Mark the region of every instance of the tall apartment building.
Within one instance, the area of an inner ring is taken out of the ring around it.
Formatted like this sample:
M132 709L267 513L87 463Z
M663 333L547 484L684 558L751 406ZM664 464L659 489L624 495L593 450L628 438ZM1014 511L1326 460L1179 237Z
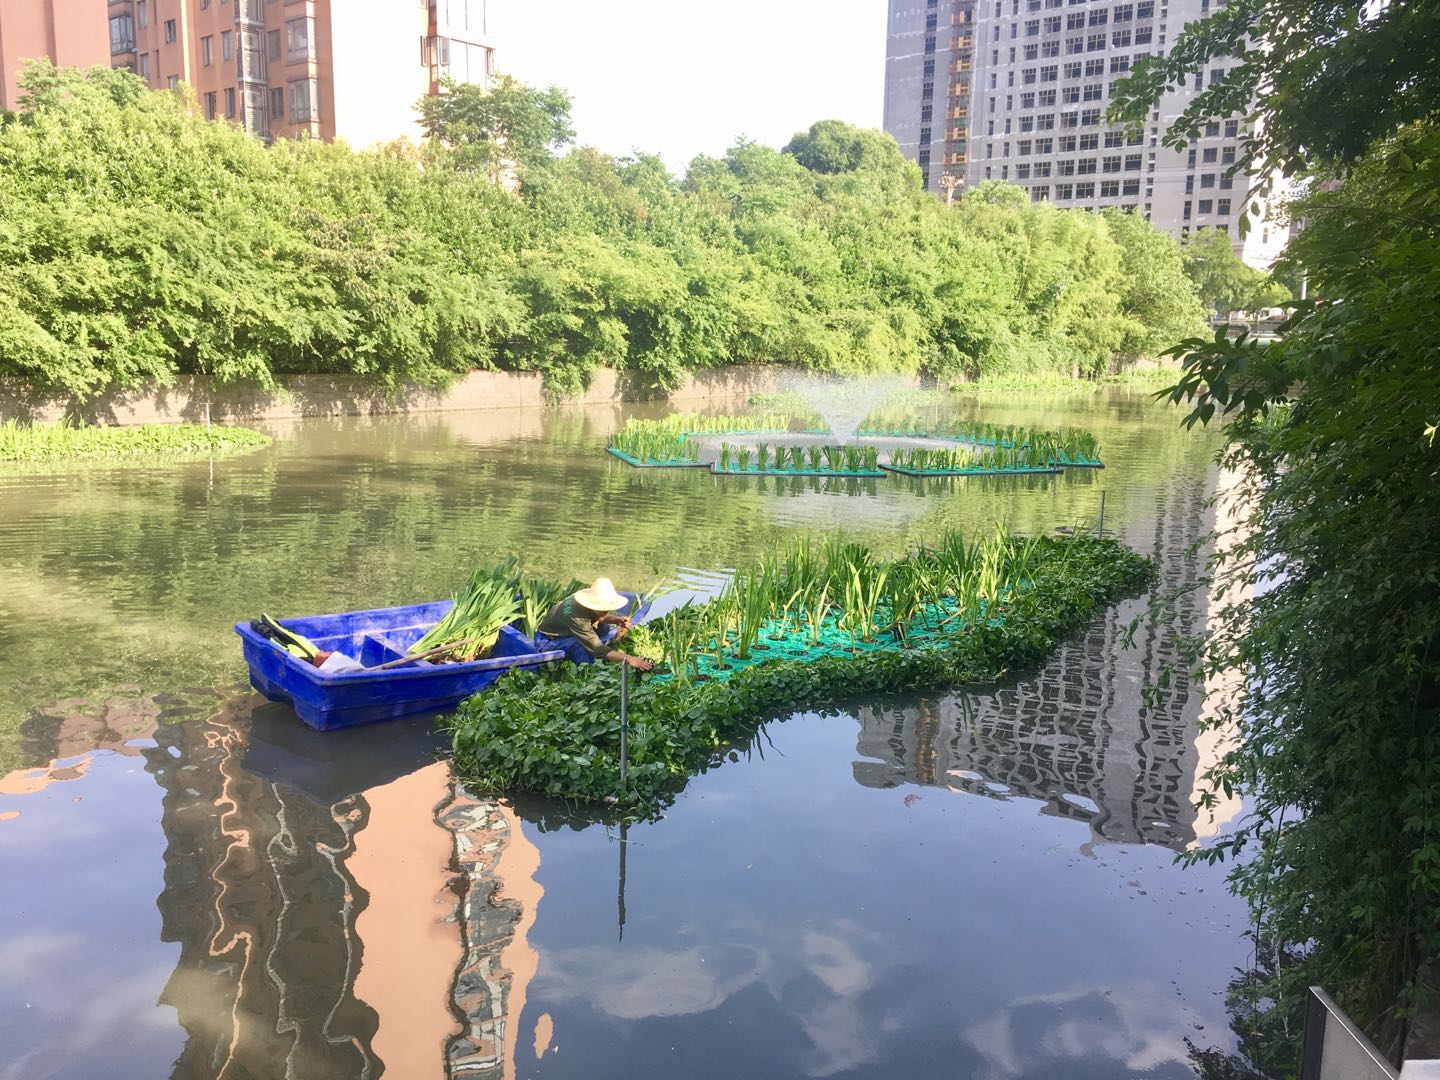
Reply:
M208 118L229 120L262 138L310 136L327 140L341 138L359 146L420 135L414 106L419 97L437 92L442 79L487 84L493 73L493 47L488 36L485 0L145 0L0 0L0 85L5 95L0 107L16 107L12 71L27 57L48 55L59 64L108 64L133 70L155 90L190 85ZM64 26L64 36L43 28Z
M1209 14L1212 0L890 0L884 124L908 158L920 165L927 190L938 191L956 182L969 188L986 179L1001 179L1025 188L1031 199L1066 208L1122 207L1143 214L1159 228L1178 237L1202 226L1230 233L1237 252L1254 265L1268 265L1284 246L1289 232L1264 220L1242 240L1238 226L1252 177L1226 174L1239 152L1244 120L1213 121L1187 149L1176 152L1160 144L1166 130L1193 97L1224 74L1224 63L1197 74L1193 83L1164 96L1140 133L1130 134L1102 119L1118 82L1141 57L1162 54L1184 24Z

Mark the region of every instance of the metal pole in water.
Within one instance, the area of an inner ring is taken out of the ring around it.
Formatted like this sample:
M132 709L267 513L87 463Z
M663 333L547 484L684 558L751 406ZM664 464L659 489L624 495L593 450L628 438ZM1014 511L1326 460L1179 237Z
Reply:
M1103 488L1100 493L1099 524L1098 531L1100 536L1104 536L1105 499L1106 494Z
M629 665L622 662L621 675L620 704L620 772L622 791L628 788L628 675Z
M211 403L207 400L204 404L204 411L207 433L211 428Z

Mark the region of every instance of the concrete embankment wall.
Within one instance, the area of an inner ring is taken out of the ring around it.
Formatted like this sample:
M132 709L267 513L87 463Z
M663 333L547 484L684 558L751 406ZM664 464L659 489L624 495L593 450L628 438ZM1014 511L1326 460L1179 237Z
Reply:
M315 417L477 410L536 408L555 403L546 395L542 377L535 373L475 371L442 390L413 386L387 391L355 376L304 375L283 377L277 390L234 384L214 386L204 378L182 378L170 387L111 392L83 402L61 396L36 394L21 382L0 380L0 420L54 421L67 416L100 424L179 423L204 421L207 402L213 421L255 422ZM734 367L695 373L667 395L611 369L598 371L587 391L561 403L577 405L607 405L658 398L691 405L781 391L794 373L782 367Z

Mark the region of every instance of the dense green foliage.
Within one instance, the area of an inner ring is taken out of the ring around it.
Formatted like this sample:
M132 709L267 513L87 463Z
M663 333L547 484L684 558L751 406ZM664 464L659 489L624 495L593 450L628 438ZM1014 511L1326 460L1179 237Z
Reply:
M46 461L69 458L94 458L145 455L201 456L234 450L258 448L270 444L270 437L245 427L225 426L148 424L123 427L89 427L60 424L21 424L14 422L0 422L0 461Z
M1292 212L1307 224L1286 255L1290 280L1308 277L1311 291L1273 343L1218 338L1185 342L1185 369L1172 397L1191 406L1186 423L1226 420L1226 458L1244 480L1241 520L1217 566L1217 610L1199 651L1201 673L1225 693L1212 695L1216 722L1239 732L1239 743L1208 776L1213 785L1249 796L1251 811L1227 839L1198 858L1240 857L1231 884L1250 901L1256 922L1258 968L1236 986L1261 1063L1282 1071L1294 1068L1301 996L1307 985L1322 984L1392 1057L1402 1051L1410 1018L1440 971L1440 701L1436 657L1440 618L1440 554L1433 540L1440 515L1440 452L1435 439L1440 410L1440 244L1439 7L1432 1L1365 5L1283 0L1241 0L1184 29L1167 59L1148 61L1126 90L1132 116L1151 108L1160 89L1215 61L1230 73L1193 100L1170 139L1182 141L1211 114L1251 113L1260 123L1248 151L1255 162L1302 174L1312 192ZM1254 105L1244 96L1258 86L1265 91Z
M1181 241L1185 270L1194 284L1196 293L1209 310L1222 313L1237 311L1247 312L1278 305L1291 298L1289 291L1269 274L1249 266L1238 257L1228 234L1212 228L1201 228Z
M456 769L473 784L500 791L530 791L583 801L615 799L641 814L660 810L694 772L718 763L729 744L748 740L765 720L832 705L851 695L990 681L1041 659L1064 634L1092 615L1097 605L1113 602L1141 585L1152 571L1148 561L1107 539L1040 539L1030 588L1012 590L991 617L955 629L944 644L802 660L776 660L743 668L727 678L698 683L674 679L631 681L629 787L621 788L619 772L618 670L615 665L565 666L535 673L513 672L462 705L451 721Z
M587 148L554 155L570 136L566 95L502 80L490 93L458 86L420 106L432 142L358 153L342 145L280 140L267 148L226 123L206 122L186 93L152 93L125 71L35 68L24 75L28 96L20 113L0 123L0 373L77 396L195 374L268 383L284 372L356 373L386 382L440 382L478 366L543 372L557 393L580 388L602 364L621 368L634 383L666 389L694 370L736 363L785 363L833 372L924 371L946 380L999 371L1097 373L1164 347L1196 326L1202 309L1185 285L1178 245L1138 221L1028 205L1014 188L987 184L949 210L921 190L918 173L886 135L821 122L782 151L742 142L719 157L698 157L678 179L651 156L616 161Z

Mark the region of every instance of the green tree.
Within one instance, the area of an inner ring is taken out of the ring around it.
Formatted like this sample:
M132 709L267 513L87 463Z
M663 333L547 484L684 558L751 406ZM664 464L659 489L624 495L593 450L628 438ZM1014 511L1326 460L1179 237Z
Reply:
M1289 298L1289 292L1270 275L1246 264L1235 254L1231 239L1227 233L1211 228L1200 228L1182 240L1180 245L1184 260L1184 267L1202 301L1209 311L1223 314L1233 311L1251 311L1281 303Z
M1102 211L1102 217L1121 250L1121 267L1125 280L1121 301L1122 312L1128 321L1117 352L1124 359L1155 357L1181 340L1203 329L1205 313L1194 283L1187 273L1181 246L1175 239L1158 231L1136 214L1112 208Z
M1287 959L1247 979L1236 995L1268 1045L1270 1060L1293 1065L1302 995L1307 985L1322 985L1395 1057L1440 964L1440 689L1434 656L1440 627L1440 554L1429 540L1440 517L1439 367L1434 328L1440 319L1440 56L1440 7L1428 0L1375 5L1242 0L1184 28L1168 56L1143 62L1116 98L1123 113L1137 123L1164 90L1216 62L1229 73L1193 99L1167 141L1182 145L1207 118L1240 114L1255 120L1243 160L1316 179L1344 175L1339 190L1317 190L1291 212L1306 223L1286 259L1312 286L1274 342L1216 337L1185 342L1183 375L1170 396L1191 406L1185 423L1225 419L1228 462L1244 480L1245 519L1216 565L1218 611L1196 649L1201 676L1237 689L1212 703L1217 723L1237 730L1240 742L1206 775L1211 788L1247 795L1250 810L1226 838L1191 858L1238 858L1229 880L1251 905L1258 937Z
M427 95L417 102L421 125L427 136L451 150L456 166L488 172L496 180L511 162L523 168L540 162L570 142L575 134L570 125L570 95L557 87L534 89L508 76L498 76L489 87L446 80L438 95Z

